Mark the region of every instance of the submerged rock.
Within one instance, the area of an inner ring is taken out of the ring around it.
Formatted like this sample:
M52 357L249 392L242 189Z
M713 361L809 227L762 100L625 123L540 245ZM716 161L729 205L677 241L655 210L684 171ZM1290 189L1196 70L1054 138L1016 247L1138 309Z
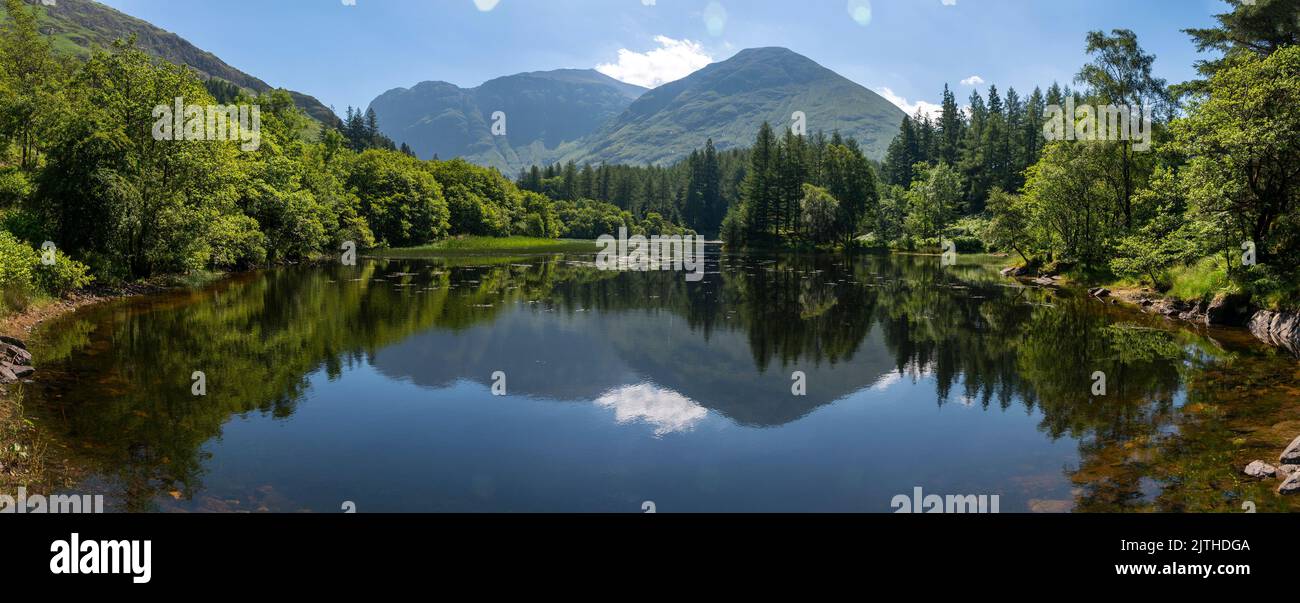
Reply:
M1260 478L1271 478L1277 475L1277 468L1262 461L1257 460L1250 463L1244 470L1245 474L1251 477Z

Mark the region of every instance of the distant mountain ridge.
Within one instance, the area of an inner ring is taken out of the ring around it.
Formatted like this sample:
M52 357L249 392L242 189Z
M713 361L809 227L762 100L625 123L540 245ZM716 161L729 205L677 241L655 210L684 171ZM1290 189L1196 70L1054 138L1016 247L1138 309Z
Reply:
M109 48L114 41L135 35L138 47L149 54L175 64L188 66L206 77L224 80L240 87L260 93L273 89L271 85L231 66L213 54L197 47L177 35L92 0L58 0L54 5L43 5L37 0L26 0L28 4L38 5L45 13L40 22L41 31L52 37L55 52L66 55L87 56L94 48ZM297 106L322 123L336 126L340 121L333 111L314 97L299 92L289 91ZM7 19L4 9L0 4L0 18Z
M397 88L383 93L369 105L378 115L381 132L396 141L408 143L418 156L427 159L436 156L446 159L462 157L476 163L508 169L546 160L564 143L582 138L621 113L647 90L614 79L593 70L564 69L552 71L524 73L494 79L474 88L465 89L446 82L423 82L410 88ZM494 117L497 112L504 114L505 136L493 136Z
M801 55L787 49L771 47L744 50L728 60L712 64L680 80L663 85L641 96L625 113L570 149L560 160L597 163L665 164L678 160L713 139L719 149L750 146L764 120L780 130L790 126L794 112L804 113L808 132L837 132L855 138L871 158L882 159L890 142L897 133L905 113L879 95Z
M772 47L744 50L727 60L714 63L682 79L648 91L613 80L594 71L570 70L524 74L493 80L475 89L465 90L444 82L425 82L412 88L391 90L373 101L382 131L397 142L408 142L420 157L462 158L513 173L529 165L561 162L664 165L680 160L712 138L719 149L749 147L764 120L780 129L788 127L795 112L804 112L808 132L837 132L855 138L870 157L881 160L906 114L876 93L788 49ZM507 115L508 136L491 136L491 114L499 109ZM566 77L576 77L584 86L562 85ZM532 78L548 79L555 85L539 87Z

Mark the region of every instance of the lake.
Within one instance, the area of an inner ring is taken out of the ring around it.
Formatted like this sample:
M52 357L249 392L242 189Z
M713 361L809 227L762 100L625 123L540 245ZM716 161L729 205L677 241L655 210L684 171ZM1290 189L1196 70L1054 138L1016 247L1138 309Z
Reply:
M659 512L892 512L894 497L914 494L999 496L1001 512L1238 511L1250 500L1263 512L1300 509L1239 471L1253 458L1272 461L1300 430L1300 362L1239 330L1195 328L1069 292L1031 287L998 275L998 258L965 257L954 267L927 256L731 255L710 246L704 281L688 282L683 273L597 271L592 254L363 259L355 266L303 266L239 275L204 288L122 300L80 310L45 327L32 347L40 369L26 393L40 420L92 473L70 492L105 494L114 511L237 512L340 512L348 502L360 512L642 512L647 501ZM1105 374L1105 395L1095 395L1098 371ZM198 371L206 395L194 395Z

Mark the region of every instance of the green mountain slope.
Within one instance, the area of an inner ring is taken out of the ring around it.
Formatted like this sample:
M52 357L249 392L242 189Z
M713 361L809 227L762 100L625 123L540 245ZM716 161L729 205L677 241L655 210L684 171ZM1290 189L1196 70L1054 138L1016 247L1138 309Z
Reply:
M645 89L618 81L593 70L558 70L519 74L491 80L476 88L464 89L445 82L423 82L411 88L398 88L381 94L370 105L377 115L381 131L393 140L409 144L419 157L428 159L436 155L444 159L463 157L473 162L497 167L507 171L546 160L564 143L580 139L623 112ZM493 114L499 111L505 114L505 136L493 136Z
M143 50L166 61L191 67L206 77L221 79L258 93L270 90L272 86L227 64L216 56L195 46L178 36L92 0L58 0L54 6L40 6L45 14L41 21L41 30L52 37L55 50L63 55L86 56L95 48L108 48L115 40L136 36L138 46ZM336 124L339 118L316 98L290 90L297 106L322 123ZM8 20L4 8L0 4L0 21ZM35 0L27 0L31 4L41 4Z
M742 51L729 60L712 64L681 80L661 86L641 96L625 113L585 139L568 146L558 159L597 163L662 164L679 160L712 138L720 149L750 146L763 120L780 129L789 126L793 112L805 112L808 132L836 130L857 139L870 158L882 159L905 114L881 96L792 51L782 48L761 48Z

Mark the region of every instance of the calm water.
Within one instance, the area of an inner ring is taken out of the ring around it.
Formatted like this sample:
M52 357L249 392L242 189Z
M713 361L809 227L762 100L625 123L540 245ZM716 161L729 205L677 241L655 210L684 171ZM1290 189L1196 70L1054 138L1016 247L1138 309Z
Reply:
M204 289L117 302L84 310L47 327L35 351L41 370L29 391L46 422L95 472L72 491L106 493L117 511L338 511L349 500L361 511L562 511L639 512L646 500L660 511L886 511L897 494L997 494L1003 512L1154 510L1239 512L1243 499L1256 501L1260 511L1297 509L1266 486L1238 478L1239 468L1254 458L1273 459L1300 430L1300 363L1235 331L1205 332L1068 294L1020 286L999 276L988 261L942 269L938 257L724 256L714 249L704 282L688 283L682 274L597 272L589 255L363 261L359 266L300 267L242 276ZM1107 397L1091 397L1094 370L1107 373ZM193 372L206 373L207 396L191 395ZM807 396L791 395L793 372L806 374ZM506 396L493 396L494 372L505 372Z

